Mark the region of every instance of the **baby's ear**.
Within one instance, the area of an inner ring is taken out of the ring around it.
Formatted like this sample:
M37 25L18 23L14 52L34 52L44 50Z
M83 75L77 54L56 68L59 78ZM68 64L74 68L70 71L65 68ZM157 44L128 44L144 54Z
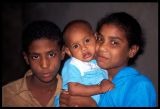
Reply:
M27 54L24 52L22 52L24 58L26 63L29 65L29 62Z
M139 46L137 45L133 45L130 47L129 54L129 58L133 58L135 56L139 49Z

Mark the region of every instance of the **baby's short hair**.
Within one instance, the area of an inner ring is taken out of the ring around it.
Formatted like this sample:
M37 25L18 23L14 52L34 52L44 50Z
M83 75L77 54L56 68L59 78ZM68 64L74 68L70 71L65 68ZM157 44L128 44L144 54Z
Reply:
M62 33L63 35L63 40L65 43L65 36L66 38L65 34L68 30L77 24L84 24L85 25L93 32L92 26L91 25L88 21L80 19L76 19L78 20L73 20L67 24L64 28Z

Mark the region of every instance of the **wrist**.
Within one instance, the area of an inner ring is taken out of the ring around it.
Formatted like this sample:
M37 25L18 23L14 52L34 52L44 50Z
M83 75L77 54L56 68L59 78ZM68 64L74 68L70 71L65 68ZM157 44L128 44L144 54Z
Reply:
M96 85L98 86L98 94L102 93L102 86L100 84Z

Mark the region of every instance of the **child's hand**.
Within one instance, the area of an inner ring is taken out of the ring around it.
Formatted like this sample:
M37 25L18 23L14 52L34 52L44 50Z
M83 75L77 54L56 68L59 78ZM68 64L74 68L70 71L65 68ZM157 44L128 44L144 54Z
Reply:
M100 86L100 92L103 93L107 91L109 91L114 88L114 84L109 80L102 80L99 86Z

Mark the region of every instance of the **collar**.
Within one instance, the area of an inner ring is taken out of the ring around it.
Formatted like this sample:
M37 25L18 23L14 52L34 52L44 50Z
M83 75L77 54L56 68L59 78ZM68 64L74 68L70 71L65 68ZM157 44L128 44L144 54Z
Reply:
M33 73L30 68L26 73L22 79L22 83L21 81L20 86L16 93L17 94L18 94L24 91L29 91L28 87L27 86L27 77L33 75ZM58 73L56 77L58 81L56 90L55 94L58 94L61 89L61 87L60 87L62 82L61 77Z
M124 67L121 69L120 70L115 76L112 81L114 81L120 78L131 76L132 76L140 74L137 70L131 67L127 66L128 67Z

